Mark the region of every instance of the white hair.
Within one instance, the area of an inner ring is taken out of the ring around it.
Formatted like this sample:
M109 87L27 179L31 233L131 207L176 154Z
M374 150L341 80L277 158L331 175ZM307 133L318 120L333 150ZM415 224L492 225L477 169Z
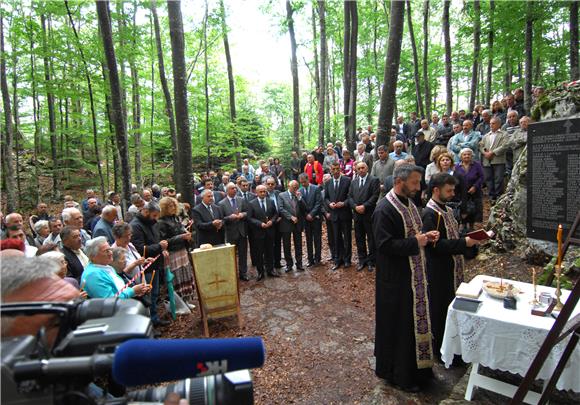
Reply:
M61 215L64 222L67 223L71 218L73 213L80 213L80 212L77 208L71 207L63 210Z
M42 229L46 227L47 229L49 226L49 221L45 220L38 220L34 225L34 231L38 234L41 230Z
M208 194L212 194L213 197L213 191L209 189L204 189L200 194L201 198L203 198Z
M53 278L54 274L58 272L59 268L58 264L53 260L42 257L27 258L23 257L3 257L0 274L0 280L2 303L6 296L26 285L41 279L49 278Z
M85 250L85 254L91 259L96 256L99 252L99 250L100 246L104 244L108 244L106 237L102 236L100 236L92 239L86 242Z
M106 205L102 210L102 215L106 215L110 214L114 212L117 213L117 208L112 205Z
M41 255L40 257L49 259L54 260L58 262L60 260L66 256L61 252L59 251L50 251Z
M465 153L470 153L473 157L473 153L472 149L468 148L464 148L460 150L459 156L461 156Z

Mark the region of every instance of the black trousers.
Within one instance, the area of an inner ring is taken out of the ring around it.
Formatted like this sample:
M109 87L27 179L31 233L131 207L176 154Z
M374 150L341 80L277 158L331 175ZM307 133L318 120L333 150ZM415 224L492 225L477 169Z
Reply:
M308 260L310 263L319 262L321 261L321 245L322 223L320 219L315 219L312 221L305 220L305 227L306 241Z
M227 242L234 244L236 248L238 259L238 268L239 276L247 275L247 263L248 237L240 237L236 240L231 240Z
M359 264L374 265L375 263L375 250L374 235L372 229L372 223L371 216L360 215L355 213L354 218L354 227L358 256L358 260ZM368 241L368 252L367 249L367 239Z
M272 237L267 236L263 238L253 238L253 242L254 256L256 260L254 263L256 267L259 274L264 274L264 271L271 273L273 270L273 252L274 246Z
M336 245L335 240L335 226L330 219L325 219L326 226L327 230L327 240L331 254L332 261L336 263L337 257Z
M302 267L302 232L298 230L294 230L294 231L282 233L282 238L285 262L287 267L290 268L293 266L294 262L291 251L291 240L293 240L294 246L294 256L296 265Z
M345 220L341 221L332 222L334 234L334 241L336 256L334 260L334 264L342 264L351 263L352 255L352 220Z
M279 223L277 223L273 225L275 233L274 232L273 251L273 255L274 267L278 268L281 267L281 262L282 238L282 234L279 230Z

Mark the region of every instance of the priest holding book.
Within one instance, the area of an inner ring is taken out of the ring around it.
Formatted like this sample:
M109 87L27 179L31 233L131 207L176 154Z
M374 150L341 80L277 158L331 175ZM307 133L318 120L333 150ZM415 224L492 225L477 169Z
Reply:
M463 255L481 242L468 236L460 238L459 227L451 208L447 207L446 203L453 200L455 187L458 181L452 175L445 173L436 173L431 179L432 196L424 210L422 219L423 225L422 232L439 231L439 241L427 245L426 250L432 333L434 338L435 349L438 354L442 343L448 306L455 297L455 292L463 280L464 262Z
M417 392L432 379L433 349L429 310L429 303L425 247L429 242L437 242L440 233L435 230L423 233L421 217L411 198L421 189L422 168L411 164L404 164L395 168L393 175L393 187L379 203L372 217L373 228L376 244L376 332L375 341L376 375L399 389L410 392Z

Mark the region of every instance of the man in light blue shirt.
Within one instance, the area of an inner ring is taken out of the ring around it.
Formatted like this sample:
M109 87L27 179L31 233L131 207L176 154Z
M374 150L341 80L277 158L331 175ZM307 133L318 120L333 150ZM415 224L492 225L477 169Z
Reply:
M478 148L481 138L481 134L477 131L472 131L473 125L472 120L465 120L463 123L463 131L457 134L451 138L446 148L453 153L455 163L459 163L460 159L460 151L464 148L470 148L473 152L474 159L479 160L479 152Z
M404 144L402 141L398 140L393 143L394 149L394 151L389 154L389 157L395 161L403 159L405 159L408 155L407 153L403 151Z

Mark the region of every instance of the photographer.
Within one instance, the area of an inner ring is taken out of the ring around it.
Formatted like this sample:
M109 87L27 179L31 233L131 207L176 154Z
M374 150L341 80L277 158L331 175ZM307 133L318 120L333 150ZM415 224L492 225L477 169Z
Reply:
M105 237L97 237L87 242L85 251L90 261L83 273L81 279L81 283L90 298L105 298L118 296L119 298L124 299L142 296L150 291L149 284L138 284L132 287L125 288L125 282L117 273L111 265L113 260L112 251Z
M41 301L60 302L72 300L79 297L79 291L57 276L59 266L54 260L43 258L3 257L0 276L2 303L8 303L32 301ZM34 315L2 319L2 337L9 336L34 335L38 333L43 326L46 330L47 342L52 345L58 333L59 328L56 315Z

